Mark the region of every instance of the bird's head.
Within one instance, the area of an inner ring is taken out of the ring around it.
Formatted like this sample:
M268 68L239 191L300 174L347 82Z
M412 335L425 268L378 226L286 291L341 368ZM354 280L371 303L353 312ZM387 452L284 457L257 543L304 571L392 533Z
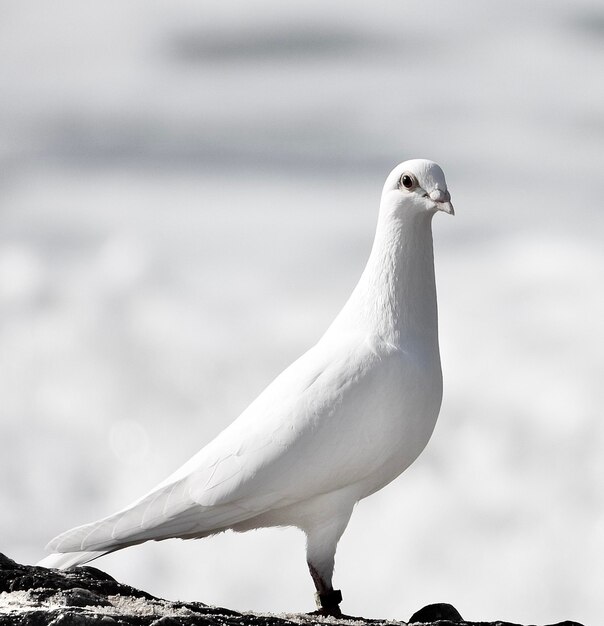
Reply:
M454 209L450 201L450 196L443 172L439 165L432 161L423 159L416 159L406 161L396 166L389 175L384 185L381 202L397 212L426 212L433 214L437 211L443 211L454 216Z

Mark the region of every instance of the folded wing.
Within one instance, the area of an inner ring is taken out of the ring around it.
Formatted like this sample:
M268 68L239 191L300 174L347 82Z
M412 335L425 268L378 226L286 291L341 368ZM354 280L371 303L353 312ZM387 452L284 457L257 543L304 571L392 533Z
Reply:
M48 546L54 552L91 552L93 556L150 540L201 537L216 533L264 513L337 488L353 478L346 471L345 463L338 463L341 472L336 476L324 465L329 465L333 450L337 448L339 427L337 419L352 382L358 387L359 379L375 365L364 350L354 354L347 350L334 360L333 346L323 351L318 344L284 371L227 429L155 489L126 508L101 520L67 531L51 541ZM312 466L308 462L310 448L318 461Z

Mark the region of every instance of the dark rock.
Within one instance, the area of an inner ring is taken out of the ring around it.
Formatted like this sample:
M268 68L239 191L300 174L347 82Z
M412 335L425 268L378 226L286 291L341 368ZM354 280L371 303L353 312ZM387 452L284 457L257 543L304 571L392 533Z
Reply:
M322 623L333 624L339 620L303 615L290 616L241 614L234 611L194 602L176 602L158 599L147 593L122 584L95 567L81 567L63 571L19 564L0 553L0 592L5 592L0 601L0 626L292 626L293 624L311 626ZM464 621L454 607L445 603L429 605L413 614L410 621L428 626L516 626L505 622L481 623ZM360 626L395 626L397 623L371 619L353 618ZM582 626L576 622L566 621L554 626Z
M43 568L45 567L30 566L18 564L0 553L0 592L4 591L8 592L47 589L56 591L61 590L85 589L103 595L123 595L151 599L155 599L150 594L126 585L119 583L109 575L94 567L80 567L65 571Z
M104 581L117 582L114 578L107 573L95 567L85 565L80 567L79 569L87 574L91 577L100 581Z
M167 616L164 616L151 623L151 626L182 626L182 622L176 618Z
M409 623L420 623L433 622L441 620L447 620L454 623L460 623L464 621L456 608L451 605L446 603L440 603L436 604L429 604L413 614L409 620Z
M67 593L60 594L60 599L64 601L65 606L85 607L90 606L112 606L111 602L97 593L81 588L73 588Z

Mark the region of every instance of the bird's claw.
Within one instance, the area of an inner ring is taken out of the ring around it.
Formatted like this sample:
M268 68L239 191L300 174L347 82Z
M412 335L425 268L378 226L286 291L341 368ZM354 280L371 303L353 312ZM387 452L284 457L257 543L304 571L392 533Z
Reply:
M342 615L339 605L342 601L342 594L340 590L331 590L323 593L316 593L315 599L316 597L317 610L309 614L314 615L328 616L340 618Z

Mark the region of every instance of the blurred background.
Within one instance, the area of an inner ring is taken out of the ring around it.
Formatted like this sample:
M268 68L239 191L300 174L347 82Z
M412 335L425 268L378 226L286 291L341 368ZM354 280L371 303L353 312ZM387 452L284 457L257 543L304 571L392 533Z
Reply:
M348 614L404 620L428 602L452 602L467 619L546 623L572 619L594 625L604 610L604 452L603 392L604 289L604 8L599 0L404 2L158 1L0 2L0 550L23 563L41 559L46 542L60 531L111 513L152 487L234 419L274 376L319 338L351 291L370 252L382 182L395 163L418 156L438 161L444 168L458 216L437 215L434 228L445 393L441 416L432 440L420 460L394 484L359 504L338 549L335 581ZM306 611L314 609L301 532L289 529L225 535L197 542L172 541L135 547L93 563L115 577L157 595L258 611Z

